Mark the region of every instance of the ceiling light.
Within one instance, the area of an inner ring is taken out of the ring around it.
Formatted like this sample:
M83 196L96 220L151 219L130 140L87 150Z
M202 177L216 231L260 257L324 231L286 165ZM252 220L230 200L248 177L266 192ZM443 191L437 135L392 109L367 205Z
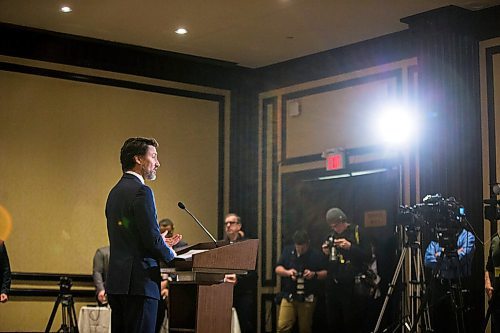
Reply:
M62 6L60 9L61 12L66 13L72 12L72 9L68 6Z
M187 29L183 28L177 28L179 29L175 30L175 33L180 34L180 35L187 34L188 30L187 32Z

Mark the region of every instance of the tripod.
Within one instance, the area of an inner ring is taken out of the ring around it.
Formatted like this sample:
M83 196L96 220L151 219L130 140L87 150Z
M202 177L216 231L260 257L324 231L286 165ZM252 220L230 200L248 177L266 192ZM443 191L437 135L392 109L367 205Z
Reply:
M49 333L55 317L59 304L61 304L62 308L62 322L61 326L57 332L68 333L78 333L77 320L76 313L74 305L73 296L68 293L64 293L61 291L58 296L55 303L49 320L45 329L45 333Z
M403 272L403 268L407 269L405 278L409 279L402 299L402 312L403 316L397 325L386 328L384 332L388 331L390 328L394 328L392 332L395 332L402 326L408 329L414 326L417 311L421 299L421 295L424 294L425 284L424 268L422 260L420 240L420 228L413 225L408 225L399 230L402 241L402 248L398 263L393 276L380 313L373 333L378 333L388 302L394 291L399 275ZM424 327L426 332L432 331L430 323L430 317L428 308L425 308L424 319ZM407 264L403 266L406 258Z
M448 279L441 279L441 285L445 284L447 288L444 288L444 295L440 295L440 298L434 297L436 299L433 306L442 302L449 298L455 319L455 332L460 333L466 333L466 330L464 318L464 308L465 304L462 293L463 293L460 275L460 271L458 255L456 250L445 250L437 261L435 268L434 268L430 283L429 283L431 291L435 292L439 290L437 286L439 281L438 280L442 271L442 265L445 258L450 260L452 264L456 266L458 279L455 282ZM417 323L422 313L424 308L428 310L428 304L430 299L431 293L429 292L425 294L425 295L417 315ZM416 332L417 328L415 324L411 329L411 333Z

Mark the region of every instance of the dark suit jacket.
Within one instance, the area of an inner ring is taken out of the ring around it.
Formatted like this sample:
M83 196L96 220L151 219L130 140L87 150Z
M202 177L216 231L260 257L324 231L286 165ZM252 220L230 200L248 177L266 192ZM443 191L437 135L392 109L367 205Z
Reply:
M106 286L107 293L111 295L140 295L160 299L160 293L159 286L160 280L159 259L167 262L173 259L175 253L167 247L159 231L153 192L148 186L142 184L140 180L134 175L125 173L109 194L106 206L107 227L110 244L110 253L109 268Z
M5 294L3 293L8 294L9 292L10 287L11 283L11 273L9 260L7 251L5 245L5 243L1 243L3 244L0 244L0 293Z

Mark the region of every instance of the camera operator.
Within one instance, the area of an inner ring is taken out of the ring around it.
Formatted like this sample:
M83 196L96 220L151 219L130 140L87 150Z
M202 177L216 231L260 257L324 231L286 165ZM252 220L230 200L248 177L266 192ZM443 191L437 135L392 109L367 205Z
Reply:
M364 282L359 277L366 273L368 265L372 258L371 245L362 230L358 226L348 223L346 214L340 208L331 208L326 214L326 221L332 232L322 246L323 252L329 257L326 285L326 304L329 332L363 332L363 320L367 302L370 296L362 292L366 288L360 288Z
M500 297L499 293L500 287L500 238L498 234L495 234L491 241L485 275L485 290L489 299L492 323L492 327L491 332L500 332Z
M308 234L304 231L296 231L293 237L294 245L284 249L275 269L276 274L282 277L282 289L277 332L291 332L297 319L300 333L307 333L312 332L312 320L319 290L319 280L325 279L327 274L326 268L327 262L326 258L318 251L310 248L310 242Z
M450 218L446 227L438 226L436 234L437 239L430 242L426 250L424 263L426 267L432 268L434 277L431 287L431 303L433 323L436 332L448 332L452 324L456 325L456 332L460 332L465 329L465 323L463 320L463 312L466 308L462 292L468 284L468 279L471 274L472 260L475 248L475 238L473 234L462 227L459 221Z

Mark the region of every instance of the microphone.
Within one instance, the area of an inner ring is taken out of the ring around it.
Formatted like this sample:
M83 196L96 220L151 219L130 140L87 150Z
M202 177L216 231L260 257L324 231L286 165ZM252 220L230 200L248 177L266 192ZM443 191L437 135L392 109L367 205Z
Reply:
M204 231L211 239L215 244L217 248L217 241L212 235L197 218L188 210L182 202L178 202L178 207L181 209L186 211L195 221Z

